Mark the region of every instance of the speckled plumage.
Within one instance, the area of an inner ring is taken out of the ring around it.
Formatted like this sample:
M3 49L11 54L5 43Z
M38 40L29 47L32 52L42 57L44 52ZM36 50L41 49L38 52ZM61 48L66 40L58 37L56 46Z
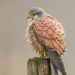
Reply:
M56 51L59 55L63 55L65 52L66 48L65 44L63 40L64 35L65 37L65 32L63 28L62 27L61 23L59 23L56 19L51 16L47 14L48 15L46 15L43 17L38 19L33 22L32 23L29 28L28 33L29 31L29 41L30 39L29 43L31 43L31 44L34 48L39 54L43 51L43 49L40 44L46 45L47 47L51 48Z
M33 52L35 49L36 53L39 53L40 55L44 55L44 51L42 47L38 41L37 37L34 32L33 27L33 23L36 21L34 20L35 21L30 22L32 21L28 21L29 24L26 31L26 33L27 31L26 36L28 36L28 41L27 41L31 46L33 48Z

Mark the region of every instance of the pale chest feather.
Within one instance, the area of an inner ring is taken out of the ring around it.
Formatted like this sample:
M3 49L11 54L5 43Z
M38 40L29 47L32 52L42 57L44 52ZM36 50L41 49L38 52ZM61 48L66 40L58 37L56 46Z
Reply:
M42 54L44 51L42 47L38 41L37 36L35 34L33 29L32 24L34 21L30 22L29 20L29 24L27 28L27 34L26 34L28 37L28 41L27 41L31 46L33 49L34 51L35 49L37 53Z

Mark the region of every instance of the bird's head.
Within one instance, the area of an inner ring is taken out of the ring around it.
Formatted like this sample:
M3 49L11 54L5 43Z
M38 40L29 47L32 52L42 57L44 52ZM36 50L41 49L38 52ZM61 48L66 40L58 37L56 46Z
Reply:
M40 18L46 14L46 13L42 8L36 7L32 7L34 8L31 8L28 14L27 19L30 19L35 20L39 18Z

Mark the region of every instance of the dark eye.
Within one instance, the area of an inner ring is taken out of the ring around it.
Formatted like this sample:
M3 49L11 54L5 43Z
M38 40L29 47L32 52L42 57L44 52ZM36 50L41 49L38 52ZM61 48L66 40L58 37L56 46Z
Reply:
M34 16L35 14L36 13L31 14Z

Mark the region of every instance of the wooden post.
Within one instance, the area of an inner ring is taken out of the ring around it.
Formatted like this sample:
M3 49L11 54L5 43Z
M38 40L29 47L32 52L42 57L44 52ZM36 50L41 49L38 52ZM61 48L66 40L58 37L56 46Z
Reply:
M42 58L44 59L36 58L31 58L33 59L29 59L27 65L27 75L51 75L51 73L50 62L49 58Z

